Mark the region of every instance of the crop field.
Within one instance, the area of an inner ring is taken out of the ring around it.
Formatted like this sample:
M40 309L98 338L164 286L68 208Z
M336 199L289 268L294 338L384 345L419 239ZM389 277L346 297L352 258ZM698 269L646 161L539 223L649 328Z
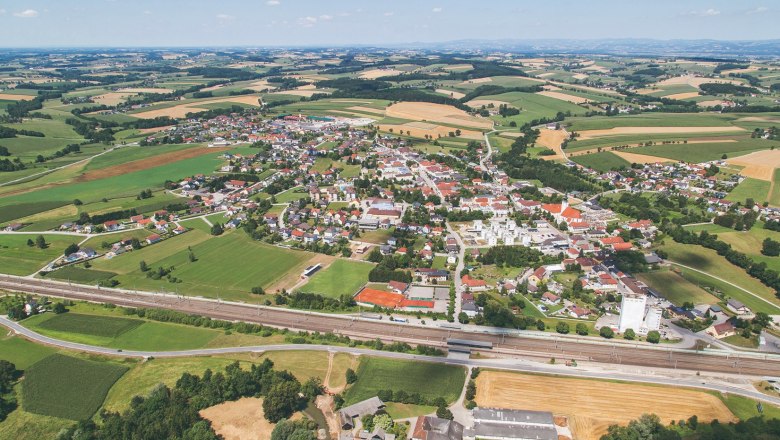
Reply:
M780 240L780 233L768 230L763 228L761 223L757 223L750 231L737 231L731 230L728 232L723 232L718 234L719 239L729 244L736 250L750 256L753 259L758 262L762 262L766 263L769 269L780 270L780 257L773 257L765 256L761 254L762 243L764 239L769 238L776 241Z
M458 366L368 357L362 360L360 366L357 371L358 379L355 383L348 387L344 397L347 405L358 402L376 395L378 391L383 390L404 391L410 394L417 393L426 398L432 398L443 397L448 403L456 400L460 394L465 381L465 369Z
M558 112L570 112L574 115L579 115L584 114L587 110L580 106L561 100L532 93L518 92L511 92L496 95L492 95L480 97L480 99L503 101L508 103L517 108L521 111L519 115L504 118L500 116L495 116L491 118L499 124L508 126L511 121L515 121L519 126L530 121L544 117L555 117Z
M657 291L664 297L676 305L680 306L685 302L691 302L694 304L715 304L719 302L719 299L700 287L687 280L674 271L661 270L651 272L635 274L638 279Z
M291 274L297 279L298 274L314 259L328 259L323 255L284 249L255 241L247 240L243 231L229 232L219 237L211 237L202 231L195 230L137 251L122 255L111 260L99 259L93 262L93 268L120 273L117 278L125 287L155 291L161 290L213 297L221 296L226 299L249 299L252 286L261 286L267 289ZM139 264L143 259L151 269L175 267L171 274L179 279L181 283L170 283L165 280L153 280L140 271ZM189 253L190 246L198 261L191 262L188 257Z
M91 418L102 404L110 388L129 368L116 364L86 360L58 354L54 354L38 362L25 372L25 379L22 385L23 406L25 410L33 413L75 420L83 420Z
M780 143L775 143L768 140L767 147L774 147L773 149L754 152L728 161L731 164L743 167L740 173L745 176L766 181L771 181L773 180L776 169L780 168L780 151L775 150L774 148L780 147Z
M730 263L713 250L694 245L684 245L667 240L661 248L668 253L670 262L686 265L726 280L753 293L775 305L774 307L766 302L740 290L732 288L730 296L740 301L753 310L762 311L772 314L780 313L780 301L775 296L773 290L765 286L756 279L749 276L746 272Z
M721 159L724 154L728 157L737 156L764 149L769 147L769 145L759 140L747 140L736 142L726 142L698 143L663 145L657 145L634 148L629 151L635 153L694 163Z
M108 338L115 338L124 333L136 328L145 322L138 319L121 318L105 316L85 315L74 313L65 313L63 314L55 315L46 320L39 323L37 327L57 332L76 333Z
M41 249L36 246L27 245L28 240L36 240L37 235L22 235L0 234L0 265L3 273L15 275L30 275L63 253L64 249L72 243L79 241L79 237L72 237L60 235L43 235L45 240L48 245L45 249Z
M571 160L579 164L599 171L604 172L614 169L625 168L629 168L631 163L616 154L612 152L605 151L591 154L575 156L571 157Z
M368 281L368 273L374 268L373 264L364 263L341 259L337 259L328 267L314 274L308 283L303 286L300 290L305 292L316 293L329 297L338 298L342 295L353 295Z
M567 118L566 124L570 131L601 130L619 127L709 127L713 126L726 127L732 126L735 117L727 115L720 115L708 113L651 113L638 115L621 115L609 117Z
M85 269L74 265L70 265L49 273L45 275L46 278L88 284L93 284L97 282L107 280L117 275L116 273L112 272Z
M557 415L567 416L575 438L586 440L597 440L606 433L609 425L618 424L624 425L643 414L656 413L664 424L696 415L701 423L717 419L722 423L736 421L736 417L717 396L705 392L678 388L582 379L491 371L484 371L477 377L477 396L475 400L479 406L544 411L550 411ZM620 408L616 410L605 411L605 408Z
M447 105L419 102L401 102L387 107L386 112L386 116L417 121L421 121L436 122L447 125L465 127L475 129L491 129L493 125L491 121L486 119L474 117L469 115L465 112L452 106Z
M741 182L727 195L726 199L731 201L744 203L747 198L752 198L756 202L760 204L769 200L769 194L771 183L768 181L751 178L747 178Z

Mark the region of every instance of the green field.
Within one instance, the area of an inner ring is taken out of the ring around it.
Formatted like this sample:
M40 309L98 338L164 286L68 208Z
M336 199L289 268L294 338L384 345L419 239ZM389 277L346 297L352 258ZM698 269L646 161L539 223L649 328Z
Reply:
M35 246L28 246L27 242L30 238L35 242L37 235L5 234L0 234L0 272L15 275L30 275L63 253L66 247L72 243L80 242L80 237L73 237L61 235L43 235L48 244L48 248L42 249Z
M752 198L756 203L760 204L769 199L770 182L752 178L746 178L741 182L727 195L726 199L731 201L744 203L747 198Z
M21 337L9 336L4 336L0 341L0 359L8 361L14 364L17 369L24 370L32 365L54 353L57 349L47 346L34 343Z
M780 206L780 185L777 184L780 183L780 169L775 169L773 176L773 185L771 185L771 192L769 195L769 201L770 205L775 206Z
M763 224L759 222L750 231L737 231L731 230L727 232L722 232L718 234L719 239L729 244L736 250L750 256L754 261L766 263L769 269L780 270L780 257L772 257L761 254L762 242L767 238L777 241L780 240L780 233L763 228Z
M308 283L299 289L304 292L315 293L334 298L338 298L342 295L354 295L368 280L368 273L374 268L373 264L359 262L341 259L337 259L328 267L314 274Z
M689 127L728 126L735 125L732 121L737 117L726 114L700 113L644 113L640 115L599 116L584 118L567 118L566 125L570 127L570 131L578 131L608 129L618 127Z
M630 168L631 163L619 156L611 152L599 152L596 153L571 157L571 160L579 164L592 169L603 172L623 168Z
M182 235L109 260L97 259L92 263L95 269L119 273L116 278L126 288L135 288L140 290L177 292L223 299L257 300L250 292L253 287L260 286L267 288L290 273L302 271L314 254L303 251L289 250L250 240L243 231L232 231L218 237L213 237L199 230L193 230ZM182 281L176 283L148 278L139 268L140 261L144 261L153 269L174 267L171 275ZM189 246L197 258L196 262L189 261Z
M704 248L700 246L680 244L667 239L665 244L660 248L666 251L671 262L683 264L727 280L777 305L774 307L759 299L738 289L730 288L730 296L742 302L755 311L765 311L771 314L780 313L780 301L775 296L773 290L763 285L756 279L751 277L744 271L738 267L731 264L713 250Z
M496 95L482 96L477 99L504 101L521 110L519 115L507 117L495 116L491 118L500 124L508 126L511 121L515 121L520 126L525 123L545 117L550 118L555 117L558 112L570 112L574 115L583 115L587 110L583 107L561 100L533 93L517 92L511 92Z
M144 323L142 320L116 317L89 315L85 315L74 313L66 313L53 316L49 315L48 319L40 322L37 326L40 329L49 330L53 332L75 333L95 336L105 338L116 338L122 334L138 327Z
M655 290L661 293L662 296L676 305L680 306L685 302L691 302L694 304L717 304L719 299L697 285L690 282L675 272L663 270L659 271L635 274L637 278Z
M767 149L772 145L778 146L762 140L752 139L747 139L736 142L720 142L688 144L656 145L629 149L631 153L643 154L694 163L697 163L714 160L721 159L724 154L728 157L734 157L746 154L755 151Z
M347 405L361 401L374 396L381 390L405 391L410 394L419 393L422 397L433 399L441 396L448 402L452 402L457 399L460 394L465 381L465 369L458 366L421 362L368 357L362 361L357 372L358 380L348 388L344 396Z
M116 273L91 269L87 269L74 265L70 265L48 273L44 276L47 278L86 284L93 284L98 282L107 280L117 275Z
M103 403L108 392L113 385L129 368L111 363L86 360L58 354L53 354L30 367L25 372L25 378L22 385L23 405L24 410L33 413L75 420L83 420L91 418Z

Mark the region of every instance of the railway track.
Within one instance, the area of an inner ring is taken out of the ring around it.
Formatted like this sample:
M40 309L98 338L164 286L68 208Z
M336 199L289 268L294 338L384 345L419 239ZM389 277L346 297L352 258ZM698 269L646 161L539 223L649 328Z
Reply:
M372 339L444 346L448 337L490 342L501 355L523 357L548 357L560 360L582 359L605 364L616 364L758 376L776 376L780 370L780 356L766 354L700 351L595 340L547 337L543 338L513 334L481 333L468 330L418 326L357 318L350 316L331 315L201 298L103 288L47 280L1 275L0 289L78 300L115 304L119 306L170 309L217 319L255 323L278 328L335 333Z

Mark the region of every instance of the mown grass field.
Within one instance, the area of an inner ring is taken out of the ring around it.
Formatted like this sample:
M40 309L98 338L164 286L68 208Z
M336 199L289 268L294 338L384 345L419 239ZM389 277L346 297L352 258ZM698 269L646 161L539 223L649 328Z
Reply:
M750 231L737 231L731 230L727 232L722 232L718 234L719 239L731 245L736 250L746 254L756 261L766 263L768 268L775 270L780 270L780 257L772 257L761 254L762 242L767 238L777 241L780 240L780 233L762 228L763 224L759 222Z
M484 100L494 100L507 102L520 110L520 114L504 118L498 115L490 118L503 126L509 126L510 122L514 121L520 126L525 123L544 117L555 117L558 112L570 112L574 115L583 115L587 110L583 107L561 100L533 93L517 92L511 92L495 95L482 96L477 99Z
M456 400L460 394L465 380L465 369L457 366L369 357L362 361L357 372L358 380L348 388L344 397L347 405L361 401L374 396L381 390L405 391L410 394L418 393L423 397L433 399L442 396L448 403Z
M314 274L308 283L299 289L304 292L315 293L334 298L338 298L342 295L354 295L368 280L368 273L374 268L373 264L357 262L343 259L337 259L328 267Z
M56 352L55 348L34 343L21 337L15 336L4 336L0 341L0 360L5 360L12 363L20 370L24 370L41 360Z
M769 201L770 182L752 178L746 178L741 182L727 195L726 199L731 201L744 203L747 198L752 198L756 203L760 204L765 201Z
M66 247L72 243L77 243L81 238L61 235L43 235L49 246L42 250L36 246L27 246L28 239L35 241L38 235L0 234L0 272L15 275L30 275L63 253Z
M33 413L75 420L83 420L91 418L103 403L110 388L129 368L113 363L92 361L59 354L54 354L29 367L25 373L25 379L22 385L23 405L24 410Z
M603 172L621 168L630 168L631 163L619 156L611 152L599 152L597 153L571 157L571 160L579 164L592 169Z
M780 168L775 169L773 176L773 180L774 186L773 184L771 188L771 192L769 195L769 203L773 206L780 206L780 183Z
M684 278L675 272L666 270L635 274L638 279L659 292L664 297L676 305L680 306L685 302L691 302L694 304L715 304L719 302L719 299L700 287Z
M252 287L259 286L267 288L289 274L302 271L310 260L319 255L301 251L289 250L250 240L242 231L232 231L218 237L213 237L199 230L193 230L182 235L109 260L101 258L93 262L94 269L116 272L122 287L153 291L160 290L228 299L256 300L256 296L250 294ZM159 267L174 268L171 274L182 282L171 283L164 279L154 281L139 270L140 261L145 261L149 267L155 270ZM189 247L198 259L194 262L189 261Z
M763 285L756 279L751 277L744 271L738 267L733 265L720 256L715 251L696 245L683 245L667 239L665 244L660 248L667 252L670 261L692 267L710 274L727 280L771 302L774 307L759 299L738 289L729 288L730 296L742 302L755 311L765 311L771 314L780 313L780 301L775 296L773 290Z

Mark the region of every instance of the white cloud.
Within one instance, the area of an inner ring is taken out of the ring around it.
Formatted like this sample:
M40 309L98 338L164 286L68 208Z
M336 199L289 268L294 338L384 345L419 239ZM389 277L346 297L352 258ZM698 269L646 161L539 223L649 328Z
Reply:
M325 14L319 16L319 20L324 21L329 21L333 19L333 16Z
M149 10L144 10L143 13L145 15L152 15L152 12Z
M281 2L278 0L269 0L265 3L269 6L276 6L280 5Z
M14 13L13 15L20 18L35 18L39 16L39 12L35 10L31 9L26 9L26 10L19 12Z
M307 17L302 17L297 20L298 25L304 27L308 28L312 27L318 22L318 18L317 17L309 16L305 16Z
M231 21L235 19L235 17L231 15L222 13L221 14L217 14L216 17L219 21L224 22Z
M749 15L761 13L766 12L770 9L764 6L759 6L754 9L750 10L747 11L746 14Z
M688 12L688 14L686 15L701 17L710 17L719 15L722 13L718 10L713 8L709 8L709 9L699 11L695 10Z
M443 8L439 7L434 7L431 12L438 13L443 11Z
M389 17L394 15L394 12L386 12L383 14L385 17Z
M6 11L5 9L0 9L0 15L5 15Z

